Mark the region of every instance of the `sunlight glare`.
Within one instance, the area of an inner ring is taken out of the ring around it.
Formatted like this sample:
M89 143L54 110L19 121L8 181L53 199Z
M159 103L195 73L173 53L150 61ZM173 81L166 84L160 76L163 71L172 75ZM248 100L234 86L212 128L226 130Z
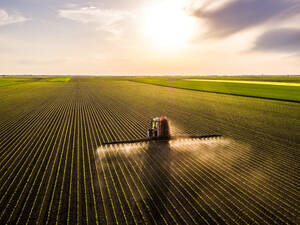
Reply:
M184 46L187 42L191 40L195 30L195 20L189 13L187 9L185 9L185 0L166 0L161 2L154 5L149 6L144 10L142 23L143 31L148 38L149 38L160 47L165 48L180 48Z

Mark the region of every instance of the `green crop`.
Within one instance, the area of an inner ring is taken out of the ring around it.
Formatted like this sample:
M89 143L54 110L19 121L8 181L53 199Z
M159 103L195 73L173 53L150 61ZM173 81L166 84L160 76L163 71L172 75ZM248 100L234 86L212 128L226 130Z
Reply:
M250 92L248 85L254 85L258 91L260 83L253 83L253 79L243 77L237 83L226 77L226 82L184 80L190 77L133 78L136 82L128 81L129 78L79 77L72 77L71 82L47 82L57 78L44 76L37 79L22 77L25 81L19 81L18 85L2 86L0 92L0 224L186 224L297 224L300 211L299 185L300 173L299 146L300 106L298 102L273 100L269 99L182 89L148 84L155 81L164 85L205 84L210 88L218 88L223 91L239 86L236 91ZM220 138L195 139L183 138L166 142L146 142L131 144L103 145L108 142L146 138L151 118L162 115L168 116L171 126L171 135L199 135L222 134ZM298 83L294 81L281 79L262 82L279 82ZM286 87L283 85L275 85L265 83L263 88ZM291 86L287 86L285 95L292 95Z
M193 90L209 92L236 95L242 96L264 98L269 99L284 100L291 101L300 102L300 83L296 82L266 81L256 80L245 81L245 79L240 79L240 77L235 77L236 80L228 79L222 77L218 79L214 78L207 79L185 78L169 78L166 77L162 78L139 78L129 79L133 81L151 84L172 87Z

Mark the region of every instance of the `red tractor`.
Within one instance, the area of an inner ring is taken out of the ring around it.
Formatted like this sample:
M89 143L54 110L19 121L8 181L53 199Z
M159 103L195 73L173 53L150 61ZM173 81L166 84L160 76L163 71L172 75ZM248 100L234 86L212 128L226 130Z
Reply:
M150 128L148 131L148 138L151 139L157 139L166 140L170 139L170 128L168 119L164 116L160 117L159 119L159 117L153 118L151 121Z

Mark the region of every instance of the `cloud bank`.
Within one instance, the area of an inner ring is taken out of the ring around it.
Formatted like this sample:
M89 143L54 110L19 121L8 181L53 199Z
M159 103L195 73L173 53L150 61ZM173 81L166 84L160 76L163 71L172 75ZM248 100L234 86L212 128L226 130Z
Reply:
M205 20L209 26L209 36L217 38L225 38L236 33L256 26L267 22L271 20L277 20L277 21L295 16L300 14L300 0L233 0L223 4L219 7L214 9L209 9L210 4L206 4L199 8L194 11L194 15L199 18Z
M11 14L10 14L6 11L4 9L0 9L0 26L8 25L11 24L24 22L29 20L29 19L24 17L20 14L16 12L15 12Z
M276 29L268 31L261 35L257 40L255 44L254 50L267 51L288 52L295 53L300 52L300 29L282 28L284 29Z

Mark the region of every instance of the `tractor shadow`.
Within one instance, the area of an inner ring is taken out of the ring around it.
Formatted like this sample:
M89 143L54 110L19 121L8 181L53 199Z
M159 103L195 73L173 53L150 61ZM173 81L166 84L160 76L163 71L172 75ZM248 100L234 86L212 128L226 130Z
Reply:
M166 214L168 213L166 208L169 208L168 201L168 197L170 182L170 175L171 151L170 146L168 141L158 141L156 142L150 142L147 149L144 157L143 166L143 175L144 183L147 184L148 192L145 199L145 203L148 205L151 216L155 220L157 224L164 224L164 218L168 219Z

